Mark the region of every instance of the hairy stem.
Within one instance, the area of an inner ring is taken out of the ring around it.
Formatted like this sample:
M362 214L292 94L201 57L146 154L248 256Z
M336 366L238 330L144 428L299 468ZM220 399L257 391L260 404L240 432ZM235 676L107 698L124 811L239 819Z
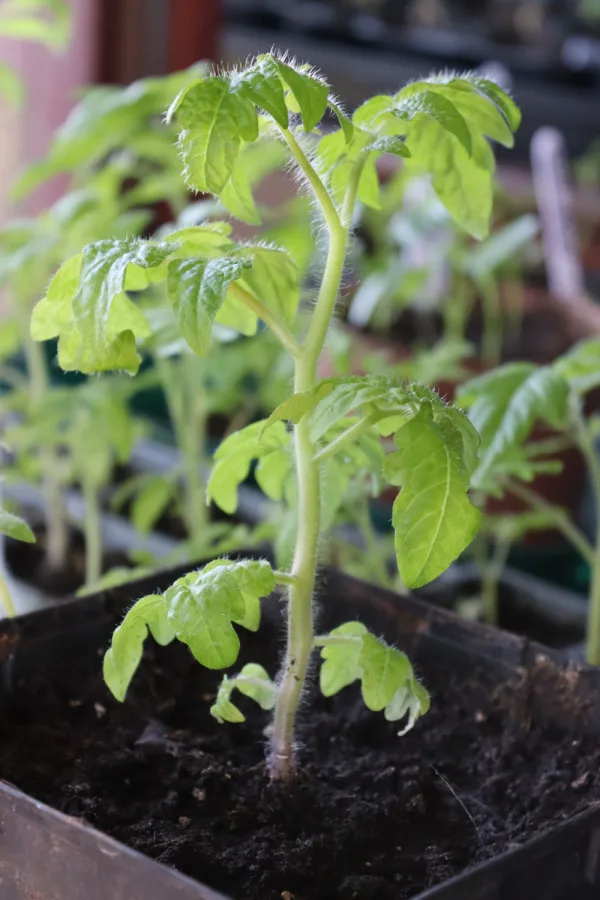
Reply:
M236 296L262 320L278 339L282 345L290 354L294 359L298 359L301 355L301 349L292 334L284 323L251 293L235 282L231 282L230 289Z
M483 309L483 321L482 356L484 362L491 367L497 366L500 362L503 342L501 306L500 295L497 282L492 276L481 280L479 287L481 292Z
M16 616L16 611L10 592L8 585L4 576L0 573L0 605L4 610L6 616L12 618Z
M84 530L85 534L85 587L89 586L97 582L102 573L102 561L103 553L101 529L101 514L98 488L91 480L84 477L82 481L85 510Z
M584 415L580 398L576 398L571 405L571 418L573 423L575 440L586 460L592 482L595 502L595 544L592 557L590 561L592 572L591 588L588 605L588 616L586 640L586 658L589 663L595 665L600 665L600 463L593 433L589 427Z
M483 564L481 576L481 591L484 622L490 625L497 625L499 620L498 597L499 582L506 564L512 543L510 537L504 536L497 540L492 550L490 558Z
M508 477L504 482L509 492L525 502L530 508L544 512L557 529L565 538L589 564L593 564L594 554L594 549L583 533L570 519L567 513L561 508L551 503L531 489Z
M40 454L42 473L42 490L45 502L44 512L47 536L46 547L46 557L49 568L55 572L65 567L69 540L67 517L62 499L62 494L57 474L58 466L57 454L52 447L41 447ZM29 335L29 324L28 318L23 328L24 348L29 379L29 389L31 404L31 415L35 415L35 409L41 406L49 390L48 377L43 344L33 341Z
M295 461L298 487L298 527L292 573L294 580L288 591L288 627L286 653L279 679L279 689L275 713L269 763L271 778L288 781L295 772L294 732L296 716L306 677L313 640L313 595L316 575L320 521L319 464L314 458L314 447L310 437L308 417L304 417L294 428ZM347 226L343 227L325 187L291 134L284 130L284 135L296 160L308 179L322 208L329 230L329 245L324 275L308 334L300 356L296 358L294 392L303 392L315 387L317 365L337 298L345 257L350 216L343 216ZM349 189L355 198L357 178L353 178Z
M183 489L183 506L182 513L189 537L198 534L208 522L208 511L206 503L206 487L201 470L201 464L205 454L207 416L198 387L195 382L195 359L183 360L181 368L170 360L157 357L156 363L165 396L170 419L177 445L181 455L184 482ZM189 409L193 410L192 421L189 421ZM191 393L191 402L187 401Z
M356 422L342 433L330 444L316 453L314 458L316 462L320 463L328 459L342 450L344 446L355 441L362 434L370 430L372 426L380 418L380 414L373 414Z
M461 273L456 273L453 281L451 297L447 300L443 308L444 330L444 338L455 341L464 341L465 337L470 305L469 288L466 276Z

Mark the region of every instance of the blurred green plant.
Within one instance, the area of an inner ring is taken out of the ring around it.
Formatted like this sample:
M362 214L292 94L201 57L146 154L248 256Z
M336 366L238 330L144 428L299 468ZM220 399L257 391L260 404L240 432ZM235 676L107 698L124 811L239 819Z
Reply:
M71 36L71 12L67 0L0 0L0 37L43 44L55 52L65 51ZM14 68L5 63L0 63L0 93L15 106L20 106L24 98L24 90L22 82Z

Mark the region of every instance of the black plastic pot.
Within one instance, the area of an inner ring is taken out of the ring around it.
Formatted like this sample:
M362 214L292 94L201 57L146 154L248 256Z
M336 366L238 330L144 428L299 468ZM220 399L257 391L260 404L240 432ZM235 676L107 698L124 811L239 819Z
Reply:
M512 632L525 635L551 647L566 649L584 638L587 620L587 600L585 596L550 583L530 574L506 567L499 582L500 613L500 627ZM474 564L454 565L438 579L418 592L422 599L447 609L454 609L459 601L477 595L480 589L480 575L478 567Z
M410 598L403 598L331 571L323 573L321 595L323 625L355 617L392 641L400 641L416 660L434 654L455 671L468 673L478 693L505 697L507 723L516 715L527 721L539 720L581 733L600 737L600 670L564 663L559 653L481 625L460 621L452 614ZM222 895L121 845L79 821L65 816L4 783L0 783L0 896L5 900L81 900L82 894L89 900L223 900ZM573 900L588 886L600 894L600 805L594 805L578 816L414 898L420 900ZM9 704L12 686L18 684L20 698L41 672L50 686L60 657L77 660L77 664L96 668L100 652L132 598L169 585L182 571L171 572L44 611L0 623L0 702ZM278 602L267 602L265 614L277 615ZM328 595L344 598L343 602L327 603Z

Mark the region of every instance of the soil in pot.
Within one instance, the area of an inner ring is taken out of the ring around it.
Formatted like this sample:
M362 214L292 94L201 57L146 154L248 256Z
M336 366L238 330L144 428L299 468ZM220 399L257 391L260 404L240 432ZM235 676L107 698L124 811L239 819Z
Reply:
M33 527L36 538L36 544L27 544L6 538L6 562L10 573L20 580L40 590L51 597L63 597L72 594L81 587L85 579L85 543L82 533L75 531L71 532L65 568L58 570L51 569L48 565L45 553L46 533L44 527ZM125 566L129 564L128 556L114 551L106 551L103 558L103 573L117 566Z
M396 737L397 727L365 709L354 686L329 701L310 693L300 720L302 771L293 787L270 786L264 768L264 733L268 715L241 700L248 721L239 726L219 726L207 712L219 678L201 669L180 644L161 649L150 646L124 706L112 701L100 678L101 648L98 644L87 655L62 653L38 676L15 684L12 697L0 720L0 775L35 797L88 822L132 846L240 900L402 900L512 846L600 800L600 745L598 740L537 722L529 713L529 691L516 684L501 692L474 664L445 666L438 648L416 659L417 670L432 692L432 710L407 737ZM251 659L274 671L280 629L278 622L265 622L259 634L245 637L242 663ZM363 584L333 577L321 618L330 618L332 605L352 617L353 592L366 590Z

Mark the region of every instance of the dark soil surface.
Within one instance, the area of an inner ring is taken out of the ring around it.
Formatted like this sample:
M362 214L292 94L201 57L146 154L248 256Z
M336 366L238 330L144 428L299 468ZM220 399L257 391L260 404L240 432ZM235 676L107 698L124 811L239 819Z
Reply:
M240 900L402 900L514 845L600 800L600 740L533 723L527 714L524 726L499 710L495 689L486 694L477 671L463 677L425 656L417 661L417 671L432 692L432 710L409 735L399 738L393 725L363 707L357 687L350 687L332 700L309 696L299 722L301 771L293 787L271 786L264 770L264 746L268 715L241 698L248 720L242 725L219 726L208 712L219 675L203 671L180 644L160 649L148 642L146 657L123 706L111 699L99 676L105 636L100 636L83 660L80 642L72 638L72 652L63 649L52 666L37 661L41 675L17 682L11 702L0 717L0 776L54 807L85 820L118 839ZM242 662L253 658L274 672L278 627L266 621L259 635L245 636Z
M28 544L8 539L6 543L6 557L9 570L16 577L53 597L66 597L76 592L85 581L85 543L82 535L76 531L71 533L66 568L55 571L48 566L45 555L46 537L45 530L40 527L33 527L36 538L36 544ZM103 560L103 573L117 566L128 565L128 560L126 555L112 551L105 553Z

